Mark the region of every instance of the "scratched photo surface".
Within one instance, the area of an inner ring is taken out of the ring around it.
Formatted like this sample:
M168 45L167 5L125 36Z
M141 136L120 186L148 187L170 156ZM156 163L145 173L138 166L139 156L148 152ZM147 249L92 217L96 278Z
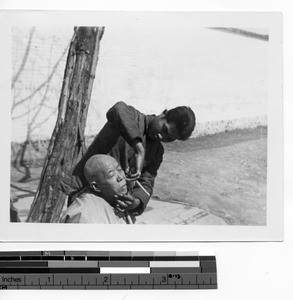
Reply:
M268 21L258 23L255 19L237 24L237 15L231 23L215 21L199 23L191 14L177 13L154 13L115 21L113 17L111 22L98 22L95 27L104 29L100 38L96 71L89 77L93 81L88 111L85 117L84 132L74 132L81 137L84 149L88 148L107 121L106 113L118 102L123 101L127 107L131 106L146 116L159 115L164 111L180 106L188 106L195 112L196 126L188 140L162 143L164 149L163 160L157 171L151 196L143 210L133 216L131 211L120 211L124 224L143 225L191 225L231 227L266 227L268 223L268 144L270 105L272 46L276 41L276 34L271 40L271 28ZM53 23L48 26L33 25L21 26L16 24L11 27L11 118L10 223L63 223L71 205L66 195L52 197L51 192L60 188L58 182L67 174L59 165L50 170L51 177L61 168L61 177L47 185L48 200L44 202L44 192L40 198L40 191L48 181L42 178L48 170L48 160L57 153L47 156L49 147L54 148L53 133L61 108L60 103L66 80L66 69L72 56L70 50L79 25ZM59 147L74 147L75 141L65 134ZM75 223L98 223L93 215L77 219ZM78 201L77 216L82 209L78 210L83 203L82 196L73 201ZM105 224L118 223L107 215ZM116 219L118 211L110 205ZM89 215L94 209L89 206L87 210ZM89 30L96 30L92 23ZM80 51L87 52L85 45ZM75 88L76 81L68 92ZM39 210L32 211L37 204Z

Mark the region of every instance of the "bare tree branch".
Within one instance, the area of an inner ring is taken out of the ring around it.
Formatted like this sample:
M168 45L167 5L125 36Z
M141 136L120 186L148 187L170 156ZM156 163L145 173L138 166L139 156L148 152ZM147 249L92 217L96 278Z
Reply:
M15 84L20 76L25 67L26 62L27 62L30 50L31 44L31 43L35 29L35 27L33 27L30 32L29 35L29 37L25 52L22 62L18 70L18 71L14 77L13 76L12 82L11 89L14 89Z
M13 113L14 109L18 106L29 100L34 97L37 92L38 92L51 81L56 70L59 64L62 60L69 46L69 44L64 50L62 53L62 54L53 67L47 79L41 84L28 96L19 101L12 106L12 108L11 112Z

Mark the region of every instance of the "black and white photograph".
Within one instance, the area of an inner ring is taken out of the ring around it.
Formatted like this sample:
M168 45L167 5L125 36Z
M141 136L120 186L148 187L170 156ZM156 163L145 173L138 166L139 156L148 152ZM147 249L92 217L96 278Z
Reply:
M90 12L74 13L32 12L29 19L24 13L10 17L5 33L9 41L5 47L9 54L6 67L1 70L9 82L9 103L11 135L8 139L9 147L10 183L2 220L15 232L28 231L20 239L37 239L39 230L47 232L40 238L46 240L73 239L106 240L111 238L131 240L266 240L282 238L282 157L282 44L282 16L277 13L214 13L186 12L104 13ZM52 226L61 230L58 236Z

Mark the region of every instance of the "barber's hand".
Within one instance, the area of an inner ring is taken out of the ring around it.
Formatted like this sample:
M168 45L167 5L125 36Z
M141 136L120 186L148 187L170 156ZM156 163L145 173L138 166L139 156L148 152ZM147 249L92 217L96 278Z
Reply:
M133 181L137 180L141 175L144 164L145 156L145 150L141 142L138 142L134 144L134 149L136 153L135 156L135 165L131 168L130 173L129 177L128 175L128 180Z
M123 195L117 195L115 196L116 200L116 207L120 210L122 211L127 210L132 210L136 208L140 205L140 200L128 193L129 194Z

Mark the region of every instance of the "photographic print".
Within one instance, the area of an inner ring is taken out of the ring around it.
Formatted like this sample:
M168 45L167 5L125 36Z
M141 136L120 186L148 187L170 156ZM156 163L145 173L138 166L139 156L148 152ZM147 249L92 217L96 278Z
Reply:
M11 12L3 13L1 35L7 38L3 58L6 66L0 72L8 83L0 85L8 96L5 101L10 112L11 136L6 138L10 148L7 158L10 162L10 182L6 197L2 199L2 221L9 229L4 234L4 240L130 240L282 240L283 206L282 183L282 16L278 13L235 13L169 12L122 13L114 12Z

